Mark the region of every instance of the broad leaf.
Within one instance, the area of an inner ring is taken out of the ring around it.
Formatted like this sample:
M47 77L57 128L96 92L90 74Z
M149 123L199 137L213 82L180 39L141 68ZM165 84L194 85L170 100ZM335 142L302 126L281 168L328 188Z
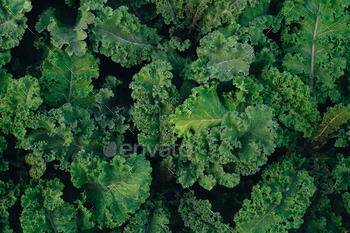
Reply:
M0 3L0 51L7 50L19 45L19 42L25 32L27 26L26 24L27 18L23 16L27 12L31 11L32 8L31 1L27 0L15 0L17 1L9 0L2 0Z
M223 104L220 100L216 90L218 85L214 83L210 85L206 84L199 87L194 88L192 94L183 104L176 108L175 114L170 115L171 122L175 124L174 131L179 135L177 136L187 138L196 133L201 127L206 127L210 128L219 125L223 120L224 116L229 110Z
M70 57L74 52L76 56L81 56L85 55L86 51L86 43L84 40L87 36L86 32L83 30L87 29L88 25L94 22L94 15L88 11L90 10L88 6L80 7L77 15L72 15L72 12L62 9L58 9L50 8L45 11L41 15L37 24L36 25L36 29L39 33L46 29L49 31L52 37L51 42L54 46L61 49L64 44L68 46L64 49Z
M160 39L155 30L147 27L146 25L141 25L136 16L127 12L127 8L123 6L115 10L109 7L104 7L100 6L93 27L89 36L92 42L93 50L112 58L113 61L119 63L126 68L140 63L145 60L149 60L156 46Z
M293 23L297 27L290 33L291 27L287 27L282 33L282 38L286 54L283 65L294 74L300 74L304 73L303 77L305 82L313 89L317 86L320 90L319 95L319 101L324 102L328 94L334 103L340 99L340 94L335 88L335 80L341 76L346 65L346 61L342 56L342 50L336 48L340 46L339 41L343 38L349 35L350 30L348 28L347 23L349 19L349 14L344 12L344 7L341 6L342 0L325 1L321 0L308 0L304 2L297 2L289 0L285 2L280 14L286 14L285 19L287 25Z
M55 49L47 59L43 62L43 77L40 78L40 82L43 88L42 94L45 102L52 106L60 106L65 103L72 103L76 105L84 104L84 98L89 99L87 98L93 94L93 88L91 84L93 78L98 78L99 74L99 59L95 57L90 52L81 57L74 55L70 56L65 52L61 50ZM89 101L92 102L93 98Z
M186 78L194 80L201 84L208 82L208 80L214 80L226 81L230 80L235 76L240 74L245 76L248 75L249 67L253 57L254 51L253 47L247 44L238 43L236 38L234 36L228 37L217 31L216 31L202 38L200 42L200 46L197 50L198 60L194 61L189 67L186 72Z
M248 107L244 112L240 114L236 111L227 113L221 125L208 129L204 127L199 130L195 135L183 142L181 148L189 157L182 156L179 161L177 170L178 180L184 187L190 186L198 179L200 185L209 191L217 184L232 188L238 184L240 180L240 175L250 175L259 171L261 166L265 165L267 161L267 156L273 153L275 146L276 128L277 126L273 119L272 109L263 105L255 107Z
M222 218L218 212L213 212L211 203L207 200L197 200L195 196L190 194L191 193L186 193L180 201L179 209L178 210L181 215L184 222L185 226L191 228L192 231L196 233L209 232L225 233L232 232L233 229L227 224L222 223Z
M72 164L71 175L71 180L74 186L78 188L84 187L87 198L87 202L92 214L92 221L97 223L99 228L102 229L106 227L111 228L115 228L121 225L130 218L130 215L136 212L149 196L149 188L151 181L151 174L152 169L149 162L143 156L134 154L131 158L126 159L117 154L110 162L102 162L98 159L93 159L85 164L76 159Z
M103 148L110 142L117 142L119 147L123 140L123 136L121 134L125 132L125 129L111 133L100 129L86 110L69 104L67 104L58 109L52 109L47 113L38 115L36 120L31 127L21 144L22 148L33 152L33 155L30 159L31 163L35 162L42 163L42 158L47 163L57 159L60 162L54 166L69 172L70 164L76 157L86 161L92 157L107 158L103 154Z

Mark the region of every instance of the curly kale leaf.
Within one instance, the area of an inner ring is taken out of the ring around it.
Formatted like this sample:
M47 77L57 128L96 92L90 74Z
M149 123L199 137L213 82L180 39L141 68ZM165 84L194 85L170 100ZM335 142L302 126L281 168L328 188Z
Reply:
M84 188L87 197L86 202L91 209L92 216L91 220L96 223L101 230L106 227L111 228L117 228L130 218L130 215L136 212L149 196L149 187L152 179L150 174L152 170L150 163L143 156L135 154L127 159L117 154L113 159L108 162L94 158L88 162L82 162L77 159L72 163L71 176L71 180L74 186L78 188Z
M254 6L250 6L246 7L240 16L238 23L244 27L238 27L238 25L233 24L218 30L221 31L232 31L228 35L237 36L243 42L248 42L249 40L250 45L254 46L254 55L252 63L249 70L250 75L260 76L264 67L269 66L275 63L280 59L282 52L279 45L271 37L273 33L277 33L281 25L282 17L278 15L272 15L273 13L269 11L272 8L270 0L264 0Z
M249 2L252 7L260 1L253 0L255 1L239 0L235 1L213 0L191 0L187 1L179 0L147 0L149 2L156 3L157 13L162 15L164 24L173 25L169 31L172 38L175 34L180 37L180 32L183 33L189 37L192 35L197 37L197 39L223 24L236 21L243 10L247 7Z
M254 107L249 107L241 114L235 111L227 113L221 126L212 127L212 129L202 128L192 137L184 141L181 148L185 150L189 157L180 157L179 166L177 170L178 182L186 187L190 186L198 179L201 186L210 191L217 183L231 188L237 185L240 179L240 175L250 175L259 171L261 166L267 163L267 156L273 153L275 146L274 141L276 137L276 130L277 126L273 119L273 114L271 109L264 105Z
M11 60L11 50L1 51L0 49L0 68ZM2 72L1 68L0 71L1 72Z
M198 59L189 66L185 74L187 79L191 79L201 84L208 82L208 80L214 80L227 81L232 80L233 77L240 74L248 76L249 66L252 61L254 53L253 47L247 44L238 43L235 36L228 37L218 31L214 31L201 39L200 46L197 50Z
M123 139L123 135L120 135L126 131L111 133L100 129L91 117L87 110L69 104L65 104L60 109L52 109L47 113L43 113L37 116L36 120L31 127L21 144L23 149L32 151L33 154L29 160L33 163L38 162L37 166L43 166L39 164L42 163L42 157L47 163L57 159L60 163L54 166L64 170L69 170L71 162L78 157L83 160L87 161L91 157L96 157L104 158L102 151L104 146L110 142L117 142L118 145L122 143Z
M123 232L126 233L152 232L157 233L172 233L167 225L169 224L170 213L168 209L162 205L162 201L157 201L154 203L147 201L142 207L134 216L134 217L130 219L130 223L125 227Z
M344 190L348 190L348 188L350 185L350 158L343 158L345 157L341 154L337 154L338 160L337 164L333 170L333 177L336 179L335 188L337 191Z
M99 59L90 53L87 53L81 57L73 55L69 56L68 53L58 49L54 49L50 57L45 60L43 64L43 75L40 79L40 82L43 87L42 93L45 102L54 107L63 105L65 103L71 103L84 106L86 101L93 102L92 94L93 87L91 86L92 78L98 78L99 74Z
M124 67L130 67L134 65L139 64L143 61L149 61L152 54L156 47L156 44L161 40L154 29L149 28L145 25L141 25L136 16L127 12L127 7L123 6L115 10L109 7L100 6L98 9L94 24L89 35L90 40L91 40L94 52L98 52L112 58L114 62L119 63Z
M170 146L176 139L172 130L173 126L169 119L169 115L175 111L175 108L178 104L178 93L175 86L171 83L172 75L169 71L171 69L171 65L167 62L158 60L140 69L140 72L133 77L133 81L129 86L133 90L132 97L135 101L132 113L134 123L141 132L138 136L138 142L147 147L157 148L159 144Z
M328 232L330 233L345 232L344 226L343 228L342 225L342 218L339 214L335 214L332 210L332 206L328 203L327 205L322 208L320 208L316 211L312 212L309 216L304 216L303 220L303 224L299 227L301 228L291 230L290 232L300 233L305 232L311 233Z
M348 214L350 214L350 193L348 192L344 192L346 193L342 194L343 201L344 203L344 207L345 207Z
M235 90L227 92L220 93L221 99L223 103L227 108L238 111L238 112L242 112L249 106L259 105L263 104L263 99L261 94L263 89L263 85L256 82L256 78L251 76L243 77L245 76L236 76L231 83L235 86Z
M288 72L281 73L275 68L274 68L264 70L264 71L261 77L262 84L264 85L263 95L264 103L273 108L280 122L285 126L284 129L283 138L284 144L296 145L296 141L299 137L295 131L302 132L305 138L311 137L316 130L316 124L320 119L320 115L317 109L317 104L311 96L310 90L297 75L292 75Z
M346 124L348 122L350 115L350 105L346 106L342 104L338 104L333 107L328 108L326 113L324 115L321 123L318 125L315 137L314 138L315 142L321 142L323 143L327 141L327 139L326 141L328 135L338 131L342 125Z
M297 2L289 0L284 2L284 6L280 13L281 15L285 14L286 27L282 34L281 38L284 43L284 49L286 55L283 61L283 66L294 74L299 74L303 79L303 81L310 85L310 89L317 89L318 97L318 102L324 102L328 95L334 103L340 101L340 93L335 87L335 81L343 74L343 70L346 66L346 61L342 54L344 50L338 49L341 45L341 40L349 35L349 30L347 24L349 20L349 14L344 11L347 3L341 5L342 1L338 0L327 1L321 0L310 0ZM293 29L290 25L294 25Z
M7 89L12 81L13 81L12 76L9 72L8 74L6 69L1 69L0 67L0 95L3 96L6 94L7 90Z
M178 211L181 215L186 227L190 227L193 231L197 233L206 232L211 232L224 233L232 232L232 228L227 224L222 223L222 218L218 212L213 212L211 204L208 200L197 200L192 194L186 193L182 199L181 199Z
M258 184L254 186L252 191L251 200L244 200L242 209L236 214L234 220L236 224L236 230L239 232L285 232L289 229L298 228L303 222L302 218L306 210L310 204L310 200L316 189L313 183L313 178L304 170L295 170L293 163L286 158L281 164L275 163L269 166L263 171L262 180Z
M186 138L190 137L195 133L202 127L206 127L210 128L218 125L222 122L225 115L230 110L224 106L219 97L217 91L218 83L212 83L211 85L207 84L194 88L190 97L181 105L176 108L175 114L170 115L171 122L175 124L174 131L179 135L177 136Z
M122 86L123 82L119 80L112 76L106 76L106 83L104 83L103 87L99 89L99 92L94 95L95 102L88 107L87 109L101 128L101 130L118 133L127 131L127 125L123 124L126 119L122 114L124 113L123 108L121 108L121 105L118 105L120 98L116 98L124 94L118 88Z
M9 169L8 162L8 161L3 158L3 153L7 148L7 144L5 139L1 134L0 132L0 172L7 171Z
M39 180L39 181L32 179L21 199L21 202L23 209L20 219L22 228L24 232L32 233L41 232L71 232L75 233L78 232L77 227L78 215L75 206L64 201L61 196L64 186L57 177L53 180Z
M88 29L88 25L93 23L95 16L88 10L90 10L88 6L84 5L85 6L80 7L77 15L73 17L72 12L67 11L62 9L58 9L50 8L43 12L38 21L36 25L36 29L39 33L44 30L48 30L52 36L51 43L56 47L61 49L66 44L65 50L69 56L73 56L73 52L76 56L81 56L85 55L86 51L86 42L83 40L87 38L87 34L84 30Z
M9 0L2 0L0 3L0 51L7 50L19 45L19 41L20 41L27 27L26 23L27 19L24 15L27 12L31 11L32 8L31 1L27 0L19 0L15 1Z
M0 94L0 126L5 134L11 133L15 136L20 140L23 138L26 133L26 129L34 120L34 112L41 105L43 101L40 97L40 88L37 79L30 76L26 76L17 80L13 79L10 80L9 76L4 76L1 81L4 81L4 84L8 84L7 88L1 87L0 91L3 91Z
M11 207L16 203L19 192L18 186L15 186L12 180L5 182L0 180L0 231L4 233L11 233L14 231L10 228L10 224L9 219L10 215L7 209Z

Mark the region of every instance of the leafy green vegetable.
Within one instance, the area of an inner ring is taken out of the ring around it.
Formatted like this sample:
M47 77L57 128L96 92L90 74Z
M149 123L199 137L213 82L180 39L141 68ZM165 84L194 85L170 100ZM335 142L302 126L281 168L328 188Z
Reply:
M34 111L41 105L43 101L40 97L40 90L39 85L37 79L30 76L27 76L17 80L13 79L10 82L9 77L4 76L4 81L5 87L7 83L7 87L4 91L5 91L0 97L2 100L0 103L0 126L5 134L11 133L15 136L20 140L23 138L26 132L26 128L33 123L34 119Z
M132 115L136 126L141 132L138 136L138 141L143 145L154 151L154 149L159 150L164 147L169 147L175 141L175 137L172 131L172 125L169 119L169 115L174 112L175 108L178 104L178 93L175 86L171 84L172 75L169 71L171 68L170 64L162 61L157 60L149 65L142 68L140 72L133 77L134 81L130 84L130 88L133 90L132 97L136 102L134 106Z
M27 26L27 18L23 15L27 12L31 11L32 8L31 1L27 0L18 0L14 1L6 0L2 0L0 4L0 51L7 50L19 45L19 42L23 35Z
M117 134L113 135L108 132L104 132L99 128L91 117L87 110L69 104L65 104L60 109L51 109L47 114L38 115L35 124L32 125L30 130L21 144L22 148L33 151L32 162L36 161L42 164L43 160L47 163L56 160L60 161L60 164L56 166L69 171L70 163L77 157L86 160L96 156L101 158L103 157L102 148L104 148L106 141L112 140L117 142L122 139L122 136ZM122 129L120 133L126 129ZM36 166L41 166L40 164Z
M250 175L258 172L261 166L265 164L267 160L267 156L273 152L275 147L274 140L275 136L276 124L272 119L273 115L271 109L265 106L249 107L242 113L235 112L230 112L225 115L221 126L214 127L210 130L202 128L192 137L184 141L183 145L186 151L191 150L188 157L180 157L181 162L177 171L179 177L177 181L186 187L190 186L198 179L201 186L208 190L212 189L216 183L232 188L238 184L240 180L240 174L245 175ZM186 164L187 160L191 163Z
M208 82L208 80L218 79L221 81L228 81L234 76L239 74L248 75L249 65L252 61L254 51L253 47L247 44L238 43L236 37L226 37L219 32L216 31L202 38L200 42L200 46L197 51L198 59L191 64L186 74L186 78L194 80L201 84Z
M54 46L61 49L63 45L68 45L65 50L70 57L73 53L77 56L81 56L85 55L86 51L86 42L83 40L87 38L87 35L85 31L88 27L88 25L93 23L95 16L88 10L90 10L88 6L83 6L79 8L78 14L75 22L72 18L70 21L71 16L62 10L51 8L47 9L41 16L36 26L36 31L41 32L45 29L49 31L52 37L51 41Z
M98 69L99 59L88 53L81 57L73 55L69 56L66 52L57 49L52 51L52 53L50 57L43 62L43 77L39 80L43 87L43 94L45 102L52 106L61 105L65 103L73 103L79 105L89 95L91 95L93 88L91 85L92 78L96 78L99 76Z
M350 15L344 12L344 6L340 5L341 1L337 0L329 1L315 0L308 0L304 2L285 1L283 8L280 13L282 14L286 13L285 19L286 23L286 27L282 34L282 40L284 43L286 54L283 65L294 74L301 74L303 81L310 85L310 89L318 88L319 95L318 100L324 102L326 97L329 96L333 102L338 102L340 98L339 91L334 88L336 79L340 77L343 73L342 69L345 68L346 61L342 56L342 52L337 49L343 36L348 36L347 23ZM291 27L291 23L295 23L296 27Z
M310 204L309 198L312 196L315 191L315 187L313 183L313 178L309 176L307 172L302 170L296 170L291 161L286 160L280 164L275 163L265 169L262 175L263 180L253 187L252 197L251 200L246 199L243 204L243 208L236 214L235 219L238 232L286 232L286 230L299 227L303 223L302 218L303 215Z
M170 213L166 208L162 207L161 201L158 201L155 203L148 202L144 204L139 212L130 220L130 224L126 227L124 231L125 233L144 232L153 232L158 233L167 232L171 232L168 226L169 222Z
M185 221L185 226L189 227L195 232L225 232L232 231L230 227L226 224L222 223L222 219L219 213L215 212L215 213L211 210L212 206L208 200L197 200L192 194L186 193L182 199L179 207L179 211Z
M15 196L19 192L18 187L15 186L12 180L8 181L7 183L0 180L0 228L1 232L8 233L12 233L13 231L10 227L9 221L9 217L10 215L8 211L8 209L16 203L17 199Z
M84 163L77 160L73 161L71 172L71 180L74 186L78 188L84 188L86 193L88 206L95 207L91 211L93 215L92 220L98 224L99 230L105 227L114 228L120 226L123 222L129 219L129 214L133 214L145 201L149 195L149 187L151 180L150 172L152 171L150 164L144 157L134 154L132 157L126 160L121 155L116 155L108 164L106 161L101 162L97 159L92 159L89 163Z
M26 190L26 194L22 196L21 202L24 210L23 211L20 219L22 227L25 232L66 232L70 230L75 233L78 232L76 227L77 221L77 213L73 205L65 202L62 198L62 191L64 186L57 178L54 180L38 180L40 181L31 180L31 184Z
M94 52L99 52L107 56L110 56L114 62L119 63L123 66L128 67L138 64L145 60L149 60L152 53L160 39L155 30L140 24L139 20L133 15L127 12L127 8L123 6L114 11L109 7L105 7L99 6L92 30L89 36L92 42Z
M75 0L53 1L0 0L0 232L122 233L179 232L185 233L290 232L329 233L350 232L350 158L347 152L350 145L350 1L334 0L186 0Z
M191 96L181 105L175 110L175 114L170 115L171 122L175 124L174 131L179 135L177 136L187 138L196 133L201 127L211 127L219 125L223 120L224 115L229 111L223 104L220 100L216 90L218 84L212 83L210 89L208 84L193 89Z

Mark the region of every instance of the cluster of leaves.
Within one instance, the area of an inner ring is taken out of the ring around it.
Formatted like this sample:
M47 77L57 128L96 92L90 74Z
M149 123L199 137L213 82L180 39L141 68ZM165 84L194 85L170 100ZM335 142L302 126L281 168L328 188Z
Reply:
M65 0L40 2L36 0L0 0L0 232L56 232L108 232L112 233L161 232L335 232L350 232L350 158L347 153L350 146L350 2L339 0L280 1L276 0L134 0Z

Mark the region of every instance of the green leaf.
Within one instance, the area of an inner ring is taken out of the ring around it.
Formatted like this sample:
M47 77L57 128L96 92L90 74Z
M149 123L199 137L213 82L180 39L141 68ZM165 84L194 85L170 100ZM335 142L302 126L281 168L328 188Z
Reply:
M42 157L46 163L56 160L60 162L54 166L69 172L70 164L76 157L87 162L92 157L96 157L107 159L102 153L104 146L111 142L116 142L119 146L123 141L123 136L116 132L112 135L109 131L104 131L99 128L91 117L87 110L69 104L65 104L60 109L51 109L50 112L39 114L21 144L23 149L33 151L34 157L30 160L37 166L42 166Z
M91 209L92 216L91 220L97 223L99 228L102 229L106 227L111 228L115 228L121 225L130 218L130 215L136 212L149 196L149 187L152 179L150 174L152 170L150 164L143 156L134 154L131 158L126 159L117 154L112 160L107 163L106 161L100 162L100 160L94 158L89 162L83 163L76 159L72 164L71 175L71 180L74 186L78 188L84 187L87 198L87 203Z
M267 156L273 153L275 146L274 142L276 135L276 124L273 120L272 110L263 104L263 106L249 107L241 114L235 111L226 114L221 126L217 126L210 129L203 127L192 137L186 140L182 143L181 147L189 156L180 158L177 171L178 181L185 187L190 186L198 179L200 185L210 191L217 183L224 186L231 188L239 184L240 179L240 175L250 175L259 171L261 166L265 165L267 161ZM188 166L185 162L189 162Z
M202 127L206 127L210 128L219 125L223 120L224 115L229 111L223 104L220 100L216 90L218 85L217 83L213 83L210 85L207 84L194 88L190 97L181 105L176 108L175 114L170 115L171 122L175 124L174 130L178 135L178 137L182 137L186 138L190 137L195 133Z
M39 232L71 232L75 233L78 232L77 223L78 214L74 206L64 201L61 196L64 186L57 177L53 180L32 180L26 189L25 194L21 197L21 202L23 209L20 219L22 228L24 232L32 233Z
M135 102L133 109L133 120L135 125L141 132L138 136L138 140L142 145L146 146L153 151L155 149L160 150L165 145L170 146L176 139L172 131L173 125L170 121L169 115L175 112L175 108L178 104L178 93L175 86L171 83L172 75L169 71L170 71L172 67L168 62L157 60L144 67L133 77L133 81L130 85L130 87L133 91L131 95Z
M201 84L208 82L208 80L213 80L228 81L233 79L233 77L240 74L245 76L248 75L249 66L252 61L254 53L253 47L247 44L238 43L236 37L227 37L223 34L217 31L214 31L201 39L199 48L197 49L198 59L192 63L186 71L186 78L194 80Z
M119 87L124 83L112 76L106 76L106 82L102 88L100 88L98 93L93 96L95 101L90 105L87 109L104 132L105 131L119 133L123 133L127 130L127 126L123 124L126 119L123 115L122 108L118 105L118 101L122 98L117 98L123 95Z
M170 214L169 210L163 206L161 201L157 201L154 203L147 201L142 207L134 216L134 217L130 219L130 223L125 227L123 232L126 233L152 232L157 233L169 233L171 232L168 226L169 222Z
M335 187L337 191L342 190L347 190L350 185L350 158L343 158L345 157L341 154L337 154L338 160L337 164L334 168L332 172L333 173L333 177L338 180L336 180Z
M130 67L134 65L139 64L143 61L149 61L153 51L160 39L155 30L147 27L146 25L141 25L136 16L127 12L127 7L123 6L115 10L109 7L104 7L100 6L97 12L96 18L94 22L94 26L91 30L89 36L91 40L94 52L99 52L107 56L112 58L113 61L119 63L124 67Z
M348 214L350 214L350 193L348 192L344 192L346 193L342 194L342 198L343 198L344 205Z
M262 176L263 180L253 187L251 196L251 200L244 200L242 209L236 214L234 220L237 226L236 231L241 232L287 232L288 229L297 228L303 223L302 217L310 204L310 198L314 193L316 189L312 179L305 170L295 170L290 160L286 159L280 164L274 163L266 168L263 172Z
M286 27L281 38L284 43L286 55L283 61L283 66L294 74L299 74L308 85L310 85L310 89L319 89L319 102L325 102L325 97L330 96L333 102L338 102L340 99L340 93L335 87L335 80L341 76L346 65L346 61L342 56L342 50L337 49L340 47L339 41L348 36L350 31L347 25L349 18L349 14L345 12L340 0L325 1L319 0L308 0L304 2L296 2L289 0L284 2L284 6L279 15L285 14L285 21L287 26L294 22L294 28Z
M7 51L0 51L0 67L4 65L10 61L11 59L11 51L9 50L5 50ZM1 69L0 72L2 71Z
M340 127L344 124L348 122L350 115L350 105L346 106L345 106L341 104L337 104L337 105L333 107L329 107L323 117L322 122L318 125L316 134L314 138L315 142L324 142L328 135L333 133L339 130Z
M3 80L4 84L8 84L7 88L1 90L6 92L0 95L1 100L0 105L0 126L5 134L11 133L15 136L20 140L23 138L26 132L26 128L33 122L34 118L34 112L41 105L43 101L40 97L40 90L39 85L37 79L30 76L26 76L22 78L16 80L12 79L10 82L9 76L5 76Z
M17 199L16 195L17 196L19 192L18 186L15 186L12 180L5 182L0 180L0 231L4 233L12 233L13 231L10 227L9 216L10 218L10 214L7 209L11 207L16 203Z
M43 75L40 79L40 82L43 87L42 95L44 96L44 101L53 107L60 106L65 103L71 103L79 105L78 100L81 100L93 94L93 87L91 86L92 78L98 78L99 74L99 59L90 53L86 53L84 56L80 57L74 55L70 56L66 52L56 49L52 51L52 55L43 62Z
M0 50L6 50L10 49L19 45L19 41L21 40L27 26L26 24L27 18L23 16L27 12L31 11L32 8L31 1L27 0L18 0L14 1L10 0L2 0L0 4Z
M9 170L8 161L3 158L3 153L7 148L7 143L4 137L2 135L1 137L1 132L0 135L0 172Z
M76 56L81 56L85 55L86 51L86 42L83 40L86 39L87 35L85 31L88 27L88 25L93 23L95 18L94 14L89 12L90 8L85 5L78 9L77 15L73 19L72 12L66 11L68 10L50 8L43 12L40 17L36 25L36 29L39 33L44 30L48 30L51 35L51 43L56 47L60 49L65 45L67 45L65 50L69 56L73 56L73 52Z
M186 227L190 227L193 231L197 233L206 232L215 232L220 233L233 232L231 227L227 224L222 223L222 218L218 212L213 212L211 204L208 200L198 200L192 195L187 192L180 201L179 209L178 210Z
M281 72L274 68L270 69L265 69L261 77L264 88L263 93L264 103L273 108L280 122L284 125L283 130L284 128L283 139L288 144L296 143L295 142L299 137L292 137L296 132L294 131L302 132L305 138L312 136L316 130L317 123L320 119L320 114L317 108L317 103L313 99L311 95L310 90L297 75L291 75L288 71ZM294 142L287 142L290 137Z

